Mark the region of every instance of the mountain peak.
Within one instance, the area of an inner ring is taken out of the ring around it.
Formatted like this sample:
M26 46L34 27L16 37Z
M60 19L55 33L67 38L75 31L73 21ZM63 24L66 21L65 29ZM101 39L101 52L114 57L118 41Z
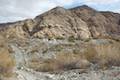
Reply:
M82 9L90 10L95 11L96 11L96 10L92 8L87 5L80 5L82 6L78 6L74 8L71 8L71 10Z
M87 5L83 5L81 6L78 7L89 8L91 8Z
M62 14L66 13L66 10L68 10L60 6L58 6L50 10L50 13Z
M58 11L65 11L66 9L60 6L58 6L54 8L51 10Z
M64 9L64 8L60 6L56 6L56 7L52 9Z

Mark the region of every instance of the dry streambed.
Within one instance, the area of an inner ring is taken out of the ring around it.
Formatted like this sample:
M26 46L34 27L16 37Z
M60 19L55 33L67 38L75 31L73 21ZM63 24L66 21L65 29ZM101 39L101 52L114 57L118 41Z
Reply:
M118 67L114 67L108 70L103 70L105 71L101 70L96 70L98 71L90 70L83 70L79 69L67 71L61 72L56 74L52 74L43 72L39 72L33 71L29 69L25 70L27 69L19 70L17 70L16 73L17 73L17 77L14 79L10 79L13 80L120 80L120 68Z

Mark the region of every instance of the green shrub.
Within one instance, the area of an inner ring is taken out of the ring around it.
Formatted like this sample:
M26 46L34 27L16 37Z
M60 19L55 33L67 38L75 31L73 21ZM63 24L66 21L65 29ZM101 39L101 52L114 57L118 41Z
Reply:
M64 40L64 38L59 36L60 37L55 37L55 39L60 40Z
M75 42L75 40L76 40L74 36L70 36L68 39L69 42Z

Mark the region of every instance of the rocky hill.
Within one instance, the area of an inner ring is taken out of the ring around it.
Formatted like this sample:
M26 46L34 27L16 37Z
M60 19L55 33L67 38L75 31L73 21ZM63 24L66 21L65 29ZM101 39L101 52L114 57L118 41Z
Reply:
M0 80L120 80L120 14L107 11L98 11L85 5L81 6L69 9L66 9L62 7L57 7L50 10L40 15L39 15L33 19L28 19L11 23L6 23L0 24Z
M30 37L45 38L55 39L60 38L68 38L72 36L75 38L80 39L100 38L108 38L119 39L120 31L120 14L111 12L107 12L98 11L89 7L85 5L77 7L70 9L66 9L61 7L57 7L36 17L33 19L28 19L23 21L19 21L14 23L0 24L1 31L5 34L6 34L6 37L13 37L26 38Z

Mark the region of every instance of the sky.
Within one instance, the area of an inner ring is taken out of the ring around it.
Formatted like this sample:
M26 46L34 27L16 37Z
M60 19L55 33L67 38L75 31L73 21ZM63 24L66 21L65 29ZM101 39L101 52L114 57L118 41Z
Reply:
M97 10L104 11L111 11L120 13L120 4L119 6L120 0L0 0L0 23L13 22L19 20L21 20L29 18L34 18L36 16L42 14L40 13L44 13L44 12L49 10L57 6L60 6L66 8L70 8L83 5L87 5Z

